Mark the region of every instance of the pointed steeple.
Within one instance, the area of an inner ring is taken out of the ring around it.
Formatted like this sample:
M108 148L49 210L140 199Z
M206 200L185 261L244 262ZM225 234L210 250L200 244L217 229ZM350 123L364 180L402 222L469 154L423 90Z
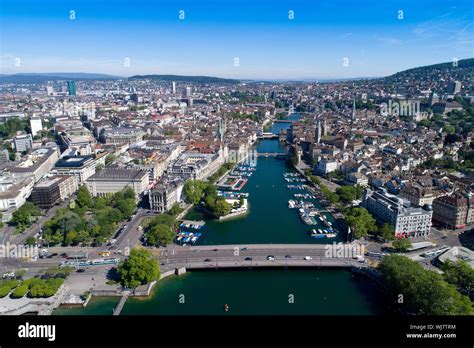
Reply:
M356 107L355 98L354 96L353 103L352 116L351 121L354 122L355 122L356 118Z

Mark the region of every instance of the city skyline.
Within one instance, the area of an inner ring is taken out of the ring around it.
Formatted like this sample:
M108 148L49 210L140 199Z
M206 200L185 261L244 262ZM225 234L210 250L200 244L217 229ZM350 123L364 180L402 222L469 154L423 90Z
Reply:
M385 76L414 67L473 57L473 5L468 1L455 3L435 1L429 7L407 1L385 4L369 1L353 4L342 1L316 3L283 1L254 3L247 1L224 3L213 1L197 4L189 0L174 4L159 2L152 3L140 2L131 7L122 2L92 4L86 1L76 1L68 4L52 1L45 3L3 1L2 8L0 74L29 73L46 73L54 71L101 73L125 77L143 74L203 75L237 79L272 80L336 79Z

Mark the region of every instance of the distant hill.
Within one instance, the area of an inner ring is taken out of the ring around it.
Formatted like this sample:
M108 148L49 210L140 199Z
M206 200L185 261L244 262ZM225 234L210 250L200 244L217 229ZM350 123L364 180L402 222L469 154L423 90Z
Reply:
M69 73L65 72L61 73L60 72L56 73L52 72L53 73L23 73L7 75L8 74L0 74L0 83L18 83L22 84L35 83L43 83L47 81L58 80L108 80L119 79L122 77L116 76L103 74L87 73Z
M163 81L189 82L206 84L204 83L220 83L237 84L241 82L239 80L222 78L206 76L199 76L165 75L136 75L128 78L131 79L147 79Z
M387 82L391 82L409 80L415 78L420 80L427 79L435 80L440 77L447 76L454 79L464 81L470 80L474 75L474 58L470 58L457 61L457 66L453 66L453 62L442 63L408 69L384 78Z

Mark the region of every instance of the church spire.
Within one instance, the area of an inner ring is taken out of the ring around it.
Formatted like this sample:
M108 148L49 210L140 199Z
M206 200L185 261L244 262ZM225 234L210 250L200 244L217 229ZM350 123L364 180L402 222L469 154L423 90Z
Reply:
M351 121L354 122L355 122L356 116L356 109L355 96L353 100L352 116Z

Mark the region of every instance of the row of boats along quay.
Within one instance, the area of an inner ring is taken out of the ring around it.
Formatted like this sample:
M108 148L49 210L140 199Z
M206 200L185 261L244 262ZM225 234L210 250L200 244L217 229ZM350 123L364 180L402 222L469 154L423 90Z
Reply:
M211 219L199 209L192 209L184 216L177 233L175 246L169 246L166 251L157 249L162 277L147 297L130 296L123 305L120 314L182 314L195 315L228 313L233 314L379 314L383 297L376 283L367 280L366 274L360 275L361 267L366 270L368 265L357 260L324 263L325 246L345 243L345 235L339 228L335 217L336 213L301 173L280 156L259 156L256 162L239 164L217 181L218 194L230 200L245 199L248 203L246 212L231 219ZM96 314L111 315L119 303L119 298L113 299L94 296L86 308L59 308L53 314ZM285 144L275 139L266 139L257 141L256 150L260 153L281 153L285 151ZM286 300L288 293L294 293L299 299L297 305L289 306ZM243 260L239 263L230 260L237 245ZM277 133L289 124L275 123L272 132ZM186 305L178 301L180 294L186 295ZM182 254L183 264L172 260ZM199 261L190 263L191 257ZM217 255L223 255L217 263Z

